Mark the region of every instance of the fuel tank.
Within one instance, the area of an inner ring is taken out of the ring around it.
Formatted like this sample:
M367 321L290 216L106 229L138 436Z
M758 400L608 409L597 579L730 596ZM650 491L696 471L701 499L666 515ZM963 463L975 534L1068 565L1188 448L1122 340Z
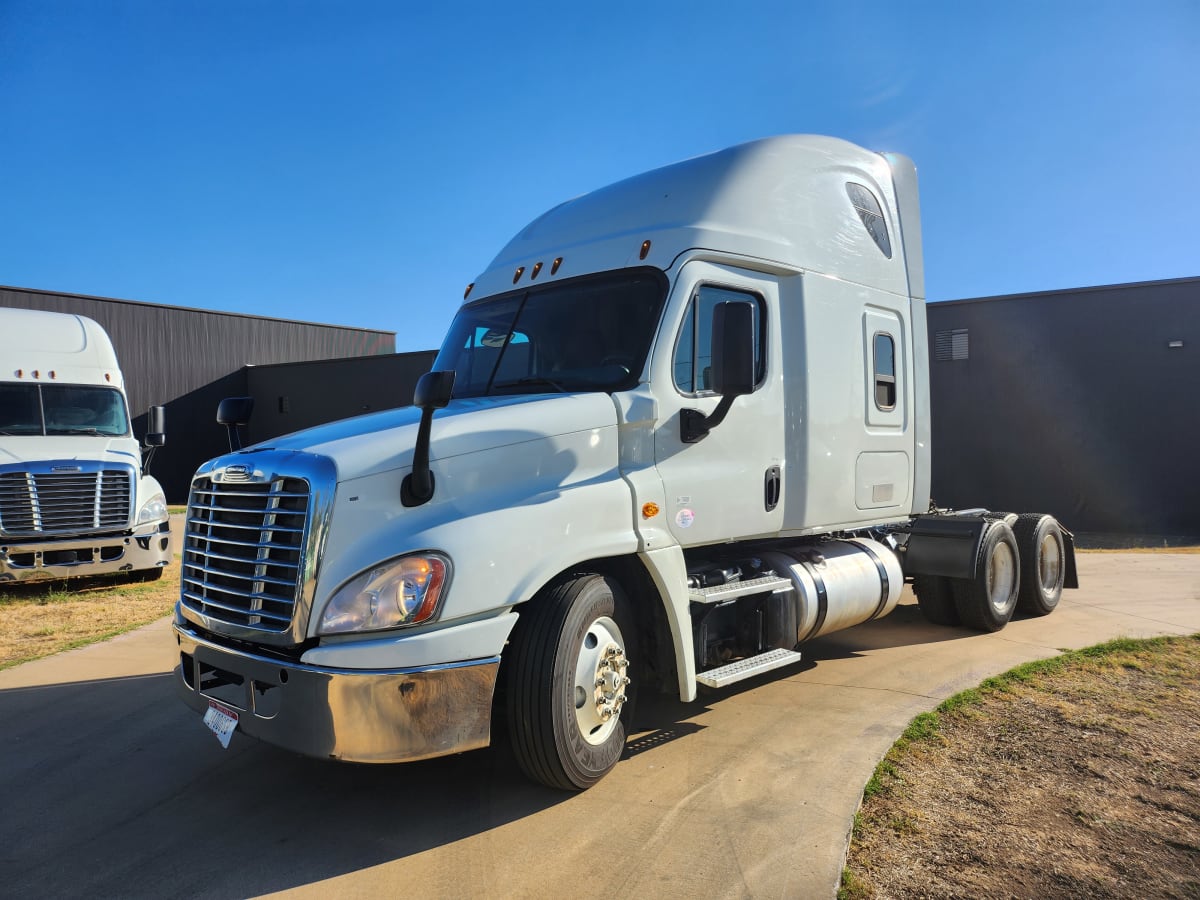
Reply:
M797 644L886 615L895 608L903 588L904 578L899 560L890 548L874 540L853 538L762 553L762 561L779 575L792 581Z

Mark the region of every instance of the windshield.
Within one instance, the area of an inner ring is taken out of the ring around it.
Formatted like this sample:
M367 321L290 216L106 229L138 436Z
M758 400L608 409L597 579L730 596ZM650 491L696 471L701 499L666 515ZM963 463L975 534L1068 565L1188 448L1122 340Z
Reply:
M556 283L484 299L460 308L434 365L434 370L455 370L454 398L493 394L630 390L638 381L659 319L667 283L662 273L652 269L636 269Z
M103 387L29 384L0 384L0 435L61 435L78 434L112 436L123 436L129 434L129 423L123 396L118 390Z

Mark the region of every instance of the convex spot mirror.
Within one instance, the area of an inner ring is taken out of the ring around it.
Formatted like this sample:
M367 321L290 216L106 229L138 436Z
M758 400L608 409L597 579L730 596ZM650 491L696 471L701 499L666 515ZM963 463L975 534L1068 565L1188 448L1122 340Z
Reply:
M414 391L414 405L421 409L441 409L448 405L451 399L455 378L455 370L428 372L421 376Z
M250 419L254 404L254 397L227 397L220 401L217 409L216 418L218 424L229 426L246 425Z

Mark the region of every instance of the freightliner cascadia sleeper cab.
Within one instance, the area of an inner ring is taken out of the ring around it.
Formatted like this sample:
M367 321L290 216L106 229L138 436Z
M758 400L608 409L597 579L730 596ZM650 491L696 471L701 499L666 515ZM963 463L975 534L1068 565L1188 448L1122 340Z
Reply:
M564 789L585 789L605 774L621 756L635 688L674 691L683 699L796 661L804 641L886 615L910 580L929 619L987 630L1002 628L1016 609L1045 615L1075 580L1071 538L1051 516L931 510L928 357L916 171L910 160L825 137L787 136L753 142L640 175L557 206L521 230L471 286L430 373L419 382L414 406L325 425L220 457L200 467L192 486L175 632L179 647L178 691L226 742L234 729L314 757L372 762L412 760L483 747L502 716L521 767L535 780Z

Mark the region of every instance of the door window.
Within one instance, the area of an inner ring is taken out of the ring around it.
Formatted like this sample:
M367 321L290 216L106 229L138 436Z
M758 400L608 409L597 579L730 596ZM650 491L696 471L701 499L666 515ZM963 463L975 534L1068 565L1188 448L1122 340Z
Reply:
M701 285L690 301L674 352L673 367L675 386L684 394L712 392L712 318L715 305L725 301L751 302L754 310L754 353L756 382L760 382L765 374L765 357L762 349L765 345L765 321L762 298L752 293L710 285Z

